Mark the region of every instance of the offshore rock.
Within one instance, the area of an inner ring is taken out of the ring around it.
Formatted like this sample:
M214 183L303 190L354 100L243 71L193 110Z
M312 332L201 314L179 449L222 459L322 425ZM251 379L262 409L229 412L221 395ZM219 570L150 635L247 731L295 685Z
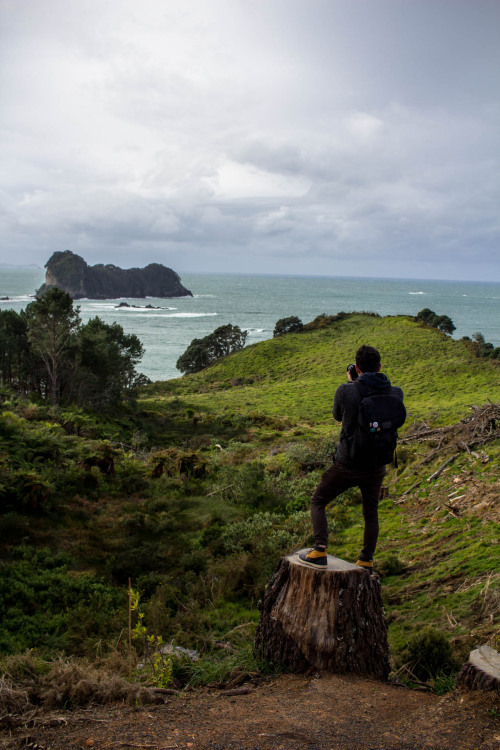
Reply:
M46 271L46 281L37 292L37 297L41 297L49 289L55 287L62 289L74 299L104 299L129 298L193 296L191 292L182 285L179 275L171 269L156 263L150 264L144 268L123 269L111 264L89 266L83 258L70 251L55 252L45 265Z

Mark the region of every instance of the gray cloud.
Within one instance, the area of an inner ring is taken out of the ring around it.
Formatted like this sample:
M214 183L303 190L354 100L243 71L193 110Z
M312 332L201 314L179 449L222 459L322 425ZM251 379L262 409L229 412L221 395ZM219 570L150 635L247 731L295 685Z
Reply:
M289 0L285 3L235 0L155 0L65 1L0 0L3 34L2 90L4 103L1 126L3 175L0 179L0 219L3 241L1 261L45 262L52 251L70 247L91 262L112 262L131 265L160 260L179 270L214 270L499 279L497 210L500 176L497 160L500 104L494 83L500 56L496 35L500 13L497 0L424 0L410 4L394 0Z

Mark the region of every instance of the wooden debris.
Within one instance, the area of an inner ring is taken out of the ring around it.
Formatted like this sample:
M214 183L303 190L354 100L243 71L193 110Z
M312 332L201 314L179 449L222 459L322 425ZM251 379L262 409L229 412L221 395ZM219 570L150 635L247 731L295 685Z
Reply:
M461 444L464 450L468 450L500 437L500 403L489 403L480 407L470 406L471 413L457 423L439 428L429 429L425 423L415 425L399 440L400 444L406 444L426 441L430 439L440 438L439 451L451 444Z
M429 483L440 476L444 469L449 465L457 458L459 454L457 453L450 457L442 464L440 466L432 475L427 478L427 482Z
M240 687L236 688L222 691L218 695L225 696L233 696L246 695L253 691L249 687Z

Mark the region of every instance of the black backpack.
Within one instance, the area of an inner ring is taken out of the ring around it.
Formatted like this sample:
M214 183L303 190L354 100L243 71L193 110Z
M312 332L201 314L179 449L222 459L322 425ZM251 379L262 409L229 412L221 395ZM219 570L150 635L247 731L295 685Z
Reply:
M396 467L395 452L398 435L397 430L404 424L406 417L406 411L402 399L392 393L390 384L386 389L375 391L361 381L356 381L352 386L357 388L362 397L359 407L358 420L350 448L350 457L353 463L364 468L372 468L390 463L394 460Z

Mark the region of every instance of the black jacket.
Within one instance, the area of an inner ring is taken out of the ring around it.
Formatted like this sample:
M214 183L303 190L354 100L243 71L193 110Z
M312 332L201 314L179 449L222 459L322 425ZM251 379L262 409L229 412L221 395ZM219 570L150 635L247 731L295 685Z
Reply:
M339 386L334 396L333 415L336 420L343 423L335 458L335 461L353 468L357 468L350 458L350 442L353 437L358 418L359 403L363 397L353 383L348 382ZM361 375L358 380L368 387L372 392L383 391L390 387L391 393L403 400L403 390L396 386L392 386L385 374L368 372Z

